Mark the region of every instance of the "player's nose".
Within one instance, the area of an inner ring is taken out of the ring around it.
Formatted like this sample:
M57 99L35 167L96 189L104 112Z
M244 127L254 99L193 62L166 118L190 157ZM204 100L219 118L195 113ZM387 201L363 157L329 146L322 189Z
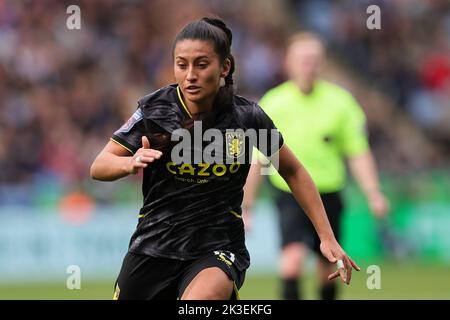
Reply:
M193 67L189 67L186 77L186 80L189 82L193 82L197 80L197 75L194 68Z

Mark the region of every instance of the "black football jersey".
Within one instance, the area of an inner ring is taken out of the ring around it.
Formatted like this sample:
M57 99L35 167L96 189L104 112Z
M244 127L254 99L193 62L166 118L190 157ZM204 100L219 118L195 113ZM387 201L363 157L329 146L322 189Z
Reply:
M244 226L241 215L241 206L243 198L243 190L250 167L251 155L255 147L268 157L275 155L283 144L283 139L271 120L256 103L235 94L232 109L218 116L213 127L206 130L201 129L201 122L196 122L191 130L183 129L183 125L192 117L184 104L181 93L177 85L169 85L140 99L137 110L127 122L113 134L112 139L134 154L141 146L141 136L146 135L149 139L151 148L162 150L163 156L144 169L142 189L143 195L143 205L140 211L137 228L132 236L129 248L131 252L160 257L182 260L195 259L217 250L225 250L239 254L243 257L240 268L245 269L249 264L249 255L245 246ZM152 137L166 137L169 142L165 147L157 145Z

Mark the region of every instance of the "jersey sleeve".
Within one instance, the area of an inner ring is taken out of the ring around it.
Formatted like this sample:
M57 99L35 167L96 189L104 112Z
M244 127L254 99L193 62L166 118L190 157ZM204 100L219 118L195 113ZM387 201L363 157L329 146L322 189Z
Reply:
M366 118L362 109L356 100L351 95L350 94L345 103L345 110L339 135L340 145L342 153L347 156L352 156L363 153L369 149L366 126Z
M127 150L133 155L141 146L141 138L145 131L143 120L143 116L142 111L140 107L139 107L130 118L112 135L111 140L115 142L120 145Z
M276 154L280 150L284 143L283 137L281 133L276 127L271 119L258 104L255 104L253 108L252 117L253 123L252 128L257 131L257 145L254 146L265 156L269 158Z

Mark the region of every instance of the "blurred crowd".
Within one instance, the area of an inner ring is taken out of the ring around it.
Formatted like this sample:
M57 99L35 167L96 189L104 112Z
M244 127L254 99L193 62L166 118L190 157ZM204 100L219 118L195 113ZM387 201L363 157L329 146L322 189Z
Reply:
M286 37L299 27L311 29L321 34L329 43L334 55L365 78L367 83L390 96L401 115L410 116L419 130L424 130L432 136L432 143L450 144L450 63L449 59L450 19L448 1L370 1L381 5L383 32L366 30L364 1L302 1L186 0L182 2L174 0L130 1L109 0L61 1L54 0L32 1L0 0L0 204L35 204L46 199L50 202L67 194L84 190L95 196L97 201L110 202L119 192L113 186L100 187L89 179L89 167L94 157L106 143L111 135L132 113L140 96L173 82L171 47L175 34L186 22L208 14L217 14L226 20L234 32L233 51L237 61L237 93L256 100L269 88L283 81L283 48ZM81 30L69 30L66 26L66 7L77 3L81 10ZM438 159L445 162L450 156L447 148L440 148ZM382 130L375 125L370 130L382 137ZM397 167L387 162L385 169ZM389 124L391 119L387 113L384 120ZM382 147L389 149L389 141Z
M180 1L170 0L132 1L99 0L78 2L81 12L81 30L69 30L66 26L66 8L74 2L53 0L33 1L0 1L0 164L0 204L11 203L32 204L48 197L50 202L63 194L93 187L89 177L89 167L94 157L107 142L112 133L134 112L138 98L174 81L172 74L172 42L177 31L187 22L217 11L230 25L234 32L234 52L238 61L239 92L257 99L265 89L279 81L281 70L280 55L283 12L274 1L269 1L262 5L255 1ZM106 185L101 188L93 188L92 192L112 192L112 187ZM105 194L105 201L111 195Z

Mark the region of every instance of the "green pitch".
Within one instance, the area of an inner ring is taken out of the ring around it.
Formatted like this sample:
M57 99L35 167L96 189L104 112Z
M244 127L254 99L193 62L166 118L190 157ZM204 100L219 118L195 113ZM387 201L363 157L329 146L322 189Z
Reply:
M350 287L339 282L340 294L340 299L450 299L450 266L418 264L402 264L386 263L381 266L381 288L369 290L366 284L371 274L366 273L367 265L361 265L362 269L360 273L354 272ZM67 290L64 283L21 284L9 285L0 284L0 299L112 299L114 279L108 282L82 282L81 290ZM240 292L242 299L278 299L279 285L277 275L273 274L267 275L253 275L250 270L243 288ZM309 273L304 281L305 299L317 299L315 274Z

